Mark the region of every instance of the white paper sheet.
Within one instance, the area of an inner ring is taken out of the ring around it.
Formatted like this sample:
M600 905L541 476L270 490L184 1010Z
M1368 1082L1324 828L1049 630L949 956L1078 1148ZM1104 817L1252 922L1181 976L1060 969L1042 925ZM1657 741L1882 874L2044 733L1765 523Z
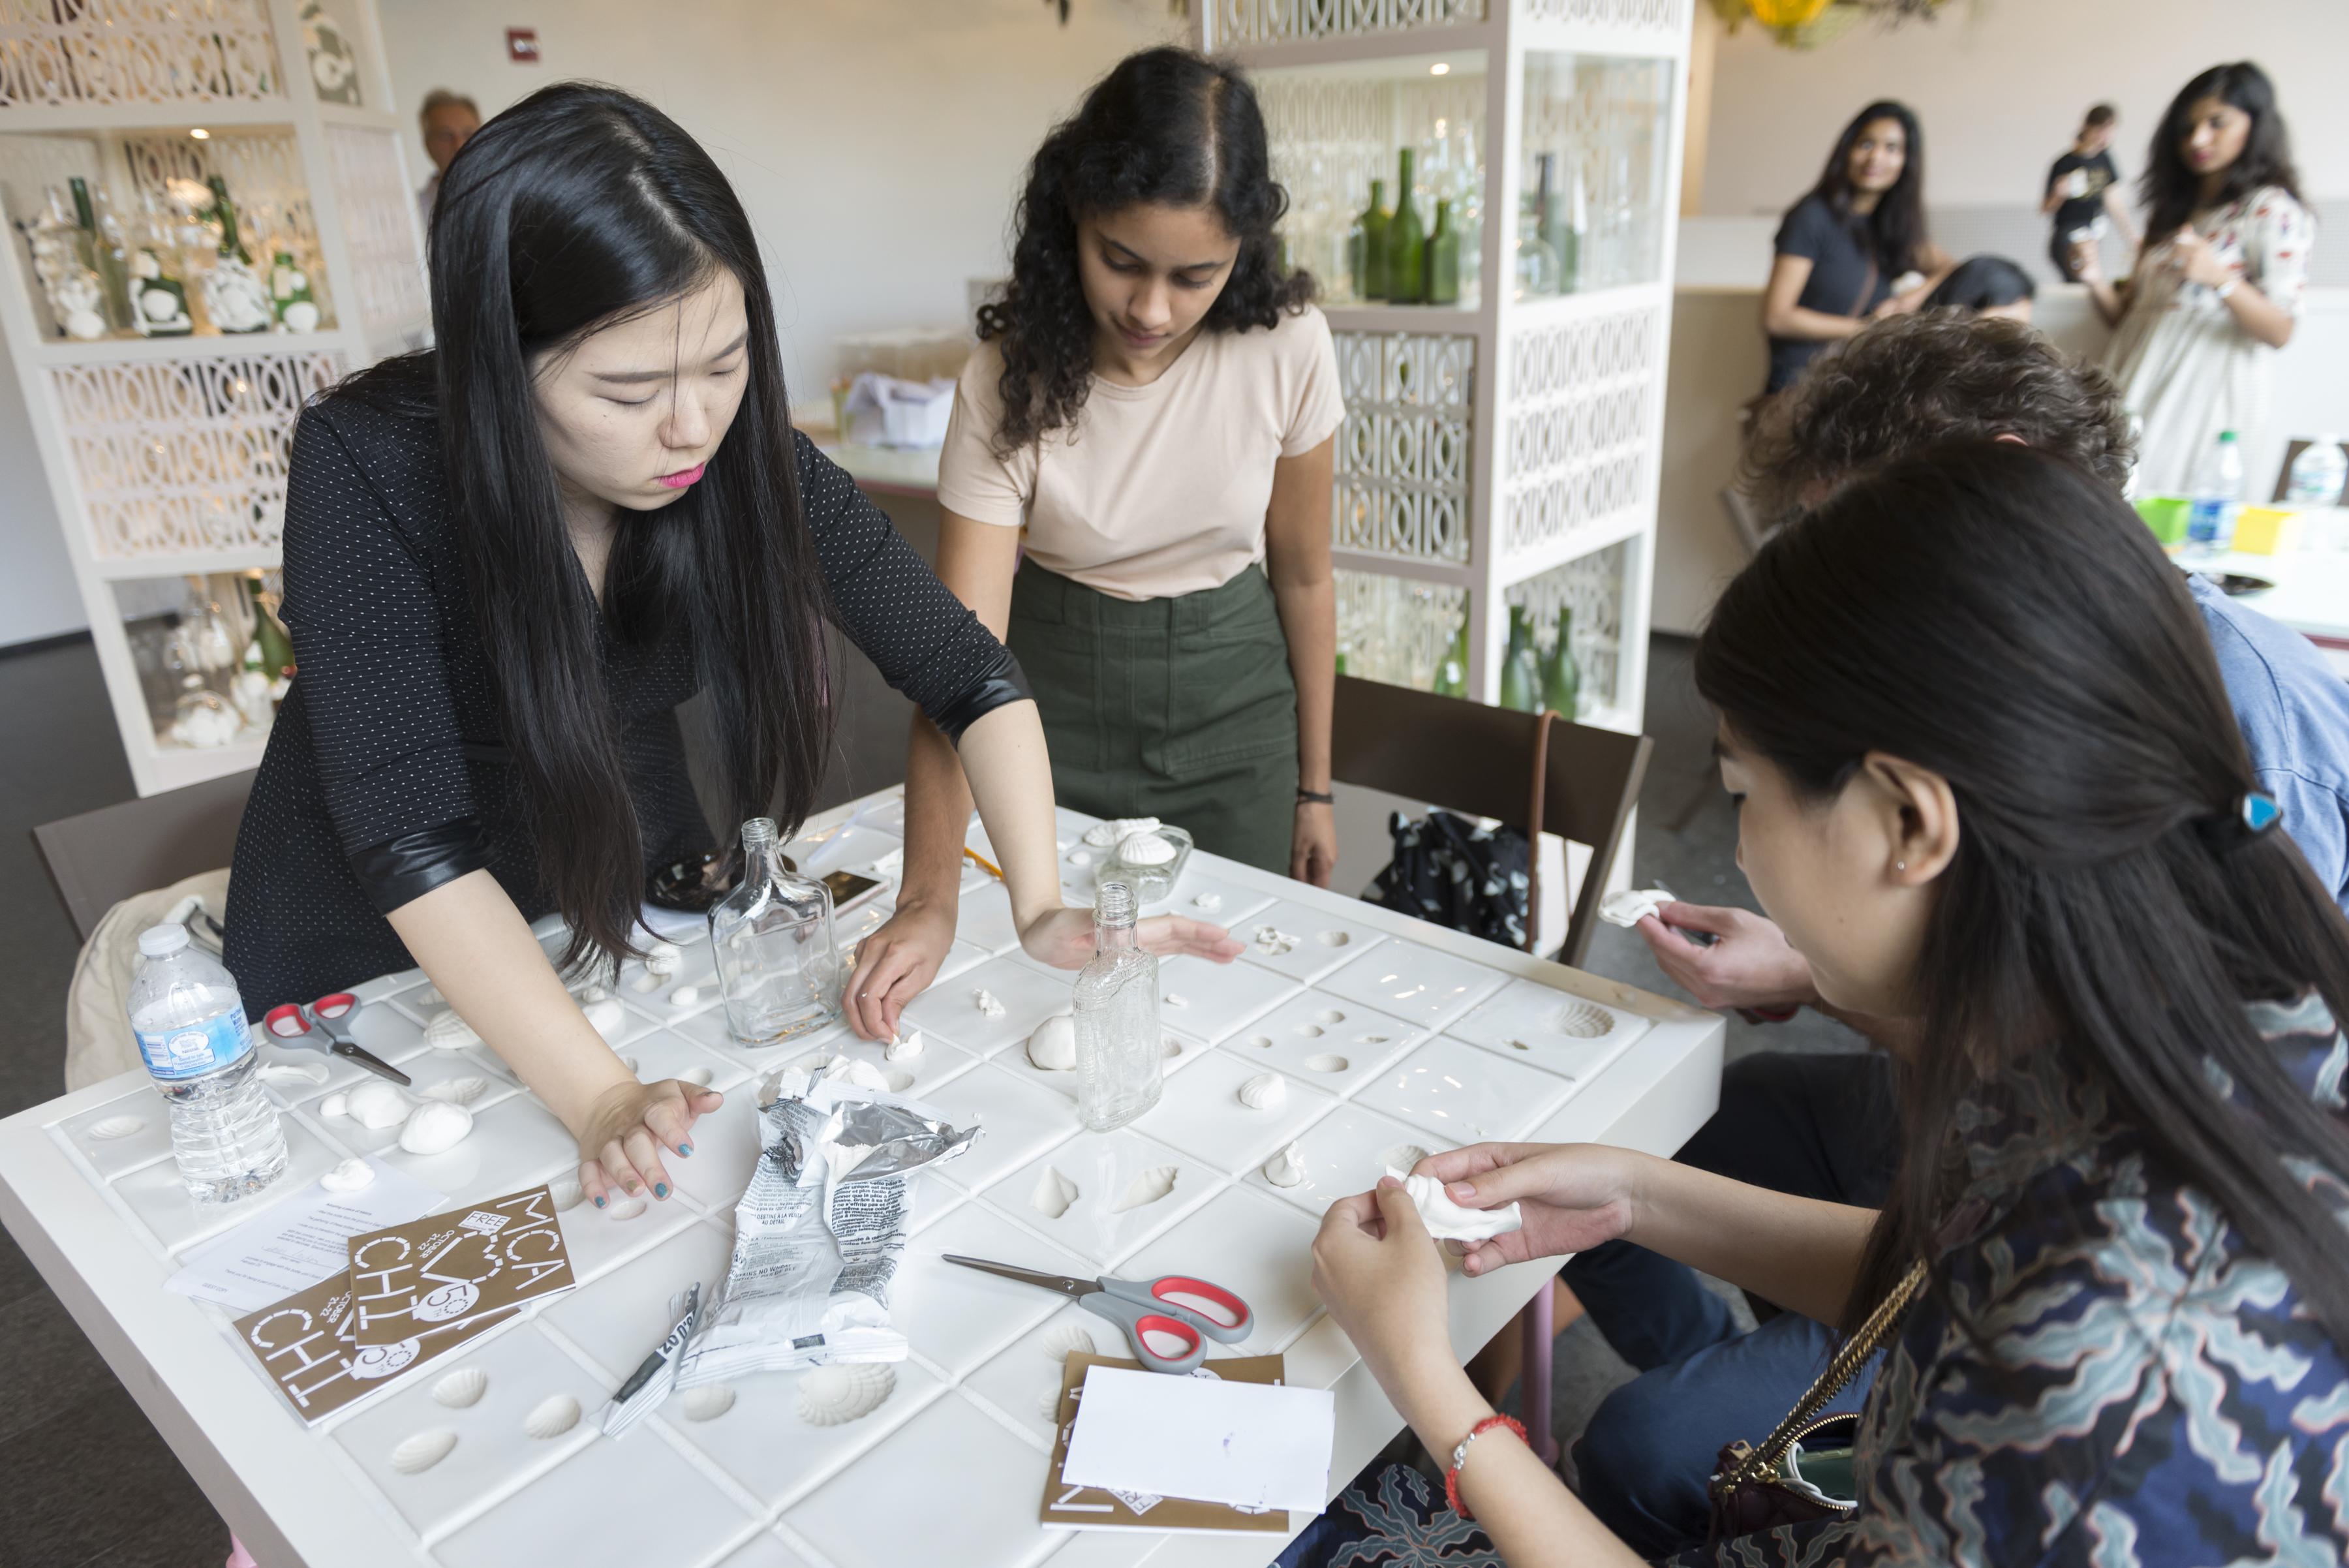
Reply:
M1334 1397L1328 1391L1096 1367L1088 1372L1061 1475L1065 1483L1253 1508L1319 1513L1326 1504L1334 1433Z
M706 932L708 928L708 914L667 909L646 902L640 906L639 924L657 940L671 941Z
M411 1220L447 1207L446 1197L372 1156L375 1181L355 1192L331 1192L316 1183L285 1196L220 1237L186 1255L184 1268L166 1282L170 1290L245 1314L270 1305L348 1267L348 1238Z

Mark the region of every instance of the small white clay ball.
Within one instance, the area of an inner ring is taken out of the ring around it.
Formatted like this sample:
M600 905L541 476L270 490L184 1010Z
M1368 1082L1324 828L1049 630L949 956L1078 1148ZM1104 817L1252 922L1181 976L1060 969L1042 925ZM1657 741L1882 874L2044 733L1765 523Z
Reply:
M438 1100L422 1103L410 1114L398 1138L401 1148L413 1154L429 1155L443 1152L463 1139L472 1130L473 1119L471 1112L461 1105Z
M1073 1016L1061 1013L1047 1019L1029 1036L1026 1048L1029 1059L1038 1069L1049 1071L1070 1071L1076 1066L1076 1044Z
M400 1126L408 1117L412 1104L398 1087L386 1081L372 1079L353 1086L347 1096L347 1114L365 1127L377 1130Z

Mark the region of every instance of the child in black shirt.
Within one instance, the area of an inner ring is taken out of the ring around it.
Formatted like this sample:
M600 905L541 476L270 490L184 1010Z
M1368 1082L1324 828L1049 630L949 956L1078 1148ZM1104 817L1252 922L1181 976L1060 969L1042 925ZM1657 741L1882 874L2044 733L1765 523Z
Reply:
M2074 252L2078 245L2101 242L2107 214L2133 249L2137 239L2119 191L2120 174L2108 151L2117 115L2110 104L2098 103L2086 112L2072 150L2055 161L2049 172L2041 212L2054 214L2049 254L2061 279L2076 282L2079 274Z

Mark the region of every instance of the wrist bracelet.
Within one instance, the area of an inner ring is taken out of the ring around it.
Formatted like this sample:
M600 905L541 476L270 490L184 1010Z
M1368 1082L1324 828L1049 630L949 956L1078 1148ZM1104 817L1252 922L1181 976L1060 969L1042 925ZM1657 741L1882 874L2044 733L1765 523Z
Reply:
M2234 292L2242 280L2240 275L2230 276L2226 281L2217 287L2215 292L2218 299L2224 302Z
M1454 1449L1451 1463L1445 1474L1445 1492L1447 1503L1464 1521L1474 1522L1474 1516L1463 1502L1459 1490L1458 1480L1470 1446L1487 1431L1505 1428L1514 1433L1521 1442L1527 1442L1526 1428L1518 1420L1505 1415L1495 1415L1479 1421Z
M1334 795L1330 793L1310 791L1300 787L1296 793L1297 802L1301 804L1334 805Z

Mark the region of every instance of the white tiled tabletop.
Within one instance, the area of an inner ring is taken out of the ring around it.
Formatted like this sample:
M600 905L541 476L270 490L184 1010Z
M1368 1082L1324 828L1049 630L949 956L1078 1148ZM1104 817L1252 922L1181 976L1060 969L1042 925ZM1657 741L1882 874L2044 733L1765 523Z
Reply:
M709 994L678 1008L669 992L707 978L696 951L660 991L615 987L632 1021L619 1049L647 1075L703 1075L729 1101L700 1125L670 1199L619 1215L570 1199L561 1217L580 1286L306 1429L235 1345L226 1312L160 1290L185 1250L254 1211L194 1210L175 1180L162 1106L140 1075L126 1075L0 1121L0 1217L265 1568L564 1563L573 1568L887 1568L917 1562L1087 1568L1261 1564L1272 1552L1263 1537L1062 1534L1035 1523L1052 1431L1039 1405L1059 1375L1040 1345L1072 1323L1113 1353L1116 1331L1047 1293L943 1263L960 1251L1071 1274L1196 1272L1240 1293L1257 1318L1251 1341L1213 1354L1287 1352L1291 1378L1338 1391L1334 1490L1393 1435L1393 1413L1310 1293L1308 1245L1330 1201L1371 1185L1387 1158L1489 1137L1596 1138L1668 1152L1699 1126L1716 1098L1723 1027L1713 1015L1200 853L1157 911L1226 923L1251 946L1234 966L1174 960L1161 971L1169 1071L1161 1103L1125 1130L1096 1136L1078 1127L1071 1076L1030 1068L1022 1044L1038 1020L1068 1008L1070 980L1021 957L1000 887L971 878L951 971L907 1012L927 1049L895 1064L839 1029L754 1054L734 1047ZM842 1051L907 1077L907 1092L986 1129L966 1155L921 1178L894 1318L912 1344L886 1399L863 1420L824 1428L798 1417L792 1375L738 1379L727 1409L675 1397L617 1443L596 1431L597 1407L665 1331L678 1292L723 1277L735 1202L757 1157L755 1093L776 1066ZM477 1131L443 1156L409 1157L321 1105L352 1078L346 1064L269 1046L264 1061L326 1068L273 1075L270 1092L287 1110L290 1194L351 1150L380 1151L458 1202L567 1176L575 1157L561 1125L485 1050L430 1051L421 1027L442 1005L412 971L360 985L359 1039L427 1085L478 1076ZM868 868L898 843L902 804L890 791L813 820L792 846L803 867ZM1550 1274L1547 1262L1452 1282L1452 1337L1464 1356L1488 1339ZM455 1437L448 1459L411 1475L390 1462L398 1444L425 1432ZM1293 1140L1306 1173L1286 1189L1265 1179L1265 1158ZM1250 1109L1237 1089L1264 1072L1287 1082L1279 1106ZM441 1380L471 1368L488 1379L472 1405L439 1399ZM1048 1172L1077 1189L1057 1215L1033 1201ZM1059 831L1073 844L1090 820L1063 810ZM994 1019L973 998L983 988L1005 1007Z

